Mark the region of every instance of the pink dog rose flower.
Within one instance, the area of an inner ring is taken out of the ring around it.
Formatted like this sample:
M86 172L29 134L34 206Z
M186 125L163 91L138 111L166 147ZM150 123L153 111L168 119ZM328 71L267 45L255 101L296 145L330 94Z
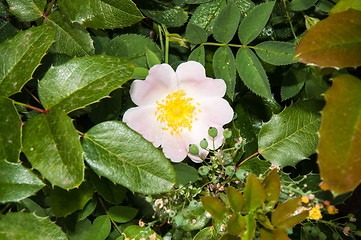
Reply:
M209 152L200 147L198 156L190 154L188 149L190 144L196 144L199 148L199 144L202 139L206 138L209 143L209 148L213 150L213 139L207 135L210 127L216 127L219 133L214 140L214 146L216 149L221 146L223 139L223 125L230 122L233 117L233 110L225 99L222 98L226 91L226 83L221 79L214 79L206 77L205 70L203 66L199 63L194 61L190 61L185 63L180 64L175 72L169 64L161 64L153 66L145 80L134 80L131 86L130 93L132 101L138 106L126 111L123 117L123 121L131 128L142 135L145 139L153 143L155 147L161 146L166 157L175 162L179 162L183 160L188 156L195 162L202 162Z

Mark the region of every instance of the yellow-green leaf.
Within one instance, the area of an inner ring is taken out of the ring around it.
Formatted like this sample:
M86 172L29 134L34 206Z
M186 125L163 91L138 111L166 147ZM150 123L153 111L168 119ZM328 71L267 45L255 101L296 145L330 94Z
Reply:
M222 201L212 196L201 196L200 198L203 206L205 210L211 214L215 219L222 220L224 217L226 212L226 208Z
M325 94L326 104L322 112L322 117L321 128L319 134L320 136L318 148L318 162L320 169L321 177L325 182L334 194L338 195L353 190L361 181L361 166L360 162L361 156L361 89L361 80L351 75L341 75L334 78L332 86Z
M344 12L334 14L321 21L314 27L309 30L296 47L296 58L302 63L324 67L333 67L337 68L352 67L356 67L361 65L361 11L350 9Z
M345 11L351 8L352 9L353 9L361 11L361 1L359 0L341 0L331 9L330 13L333 14Z
M277 169L273 169L265 178L262 183L267 195L266 201L268 202L267 205L272 207L277 203L279 199L280 189L280 179Z
M243 209L245 200L244 199L243 195L238 190L231 186L230 186L226 188L226 193L228 201L232 210L237 213L237 212L241 212Z
M262 184L258 178L254 175L250 174L247 180L244 191L245 204L244 205L244 210L249 211L253 211L262 206L262 205L266 199L266 193Z
M308 211L306 210L299 213L302 203L300 198L295 198L287 201L283 203L280 203L272 213L271 218L272 225L278 228L287 229L291 227L304 220L308 215Z

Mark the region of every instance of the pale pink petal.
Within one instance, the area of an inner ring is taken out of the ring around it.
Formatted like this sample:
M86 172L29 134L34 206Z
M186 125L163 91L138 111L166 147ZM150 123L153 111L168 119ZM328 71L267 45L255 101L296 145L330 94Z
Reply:
M176 71L177 79L178 77L179 88L185 90L191 97L195 98L195 97L199 98L210 97L223 97L226 91L226 86L225 82L221 79L217 79L207 78L205 74L205 69L200 63L192 61L188 61L190 62L183 63L179 65Z
M234 113L233 110L229 104L225 99L221 98L206 98L204 99L197 99L197 101L200 105L199 106L200 112L197 113L196 117L200 119L200 121L205 122L207 122L211 124L211 126L216 125L223 125L228 123L232 121Z
M140 106L144 106L148 105L153 104L158 100L160 100L164 98L170 93L178 90L177 82L177 78L175 73L171 66L167 64L159 64L154 66L149 70L149 74L145 80L134 80L131 86L130 93L132 100L136 105Z
M162 142L162 133L163 131L159 122L156 120L154 112L155 112L155 107L135 107L129 109L124 113L123 120L130 128L139 133L147 140L153 143L154 147L159 147Z
M162 144L163 151L165 156L168 158L173 162L179 162L183 161L186 157L188 153L188 148L189 144L184 138L180 137L177 137L180 135L172 135L168 134L162 139L164 140Z

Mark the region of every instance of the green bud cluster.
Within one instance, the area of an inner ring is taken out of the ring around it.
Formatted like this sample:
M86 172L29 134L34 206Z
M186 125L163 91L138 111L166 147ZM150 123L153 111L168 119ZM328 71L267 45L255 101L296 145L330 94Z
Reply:
M210 127L208 130L209 137L210 135L213 139L214 138L218 135L218 130L214 127Z
M189 153L193 154L194 155L198 155L199 153L199 147L198 149L197 145L193 144L190 144L189 147Z

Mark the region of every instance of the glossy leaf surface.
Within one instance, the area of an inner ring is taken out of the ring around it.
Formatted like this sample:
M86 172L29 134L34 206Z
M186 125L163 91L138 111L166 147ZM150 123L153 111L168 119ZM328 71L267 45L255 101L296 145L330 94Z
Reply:
M361 11L361 1L357 0L341 0L331 9L330 13L333 14L345 11L351 8L355 10Z
M309 30L296 47L296 57L300 62L321 67L332 67L337 68L352 67L356 67L361 65L361 39L361 11L351 9L344 12L333 14L321 21L314 27Z
M32 195L41 189L45 185L31 170L27 169L20 164L12 163L2 160L0 160L0 203L9 202L16 202L21 200Z
M175 182L175 174L172 166L162 153L140 135L127 127L125 123L114 121L108 121L97 125L90 129L86 134L83 141L83 146L85 153L85 159L90 166L98 175L106 177L112 181L128 188L132 191L148 194L154 194L169 191Z
M295 45L287 42L273 41L265 41L255 46L255 49L258 56L264 61L271 64L276 65L285 65L290 64L295 62L297 61L293 59L295 52Z
M246 221L244 217L240 214L232 214L232 216L228 219L227 224L227 232L232 235L236 235L240 234L245 231L246 227Z
M9 6L9 8L10 12L16 16L20 21L31 22L29 21L34 21L42 17L43 12L44 14L44 9L46 4L46 0L26 0L28 1L20 0L6 0Z
M68 239L64 232L62 232L61 228L53 222L46 218L37 217L32 213L18 212L14 213L10 212L0 217L0 239L5 240L25 239L40 240L45 240L43 239L52 240L66 240Z
M267 196L266 201L269 203L266 205L269 205L273 207L279 201L280 189L280 177L277 171L277 169L273 169L264 179L262 182L262 184L266 192Z
M21 145L21 122L20 117L12 101L8 98L0 97L0 159L5 160L11 162L18 162L20 153Z
M64 111L57 109L51 109L46 115L40 114L30 119L24 124L23 135L23 151L30 162L33 168L37 169L42 175L54 185L56 185L65 189L71 189L80 185L84 177L83 151L79 140L79 136L75 129L71 118L66 115Z
M223 47L218 48L214 54L213 61L213 68L216 78L219 78L224 80L227 86L226 93L229 98L233 99L234 97L235 86L236 80L236 70L234 57L231 49L227 46Z
M361 102L361 80L351 75L341 75L334 78L332 85L325 95L326 100L326 104L322 112L322 120L320 132L320 139L318 147L318 162L320 169L321 177L335 195L345 193L354 189L361 181L360 173L361 171L361 166L360 162L361 152L360 146L361 142L361 107L359 103Z
M266 199L267 196L263 186L262 185L260 181L254 174L250 174L247 179L243 194L245 199L244 208L245 211L253 211L262 206L262 205Z
M109 215L111 219L118 223L123 223L127 222L131 220L137 215L138 211L138 209L126 206L114 206L110 208L109 209Z
M90 0L86 1L80 0L63 0L59 2L59 6L62 13L67 15L72 22L77 22L85 27L106 29L121 28L129 26L136 23L140 21L143 17L141 13L134 3L130 0L106 1L108 0Z
M194 182L200 179L198 172L196 169L184 163L177 163L173 165L176 175L176 185L184 185L182 186L189 184L190 182Z
M80 57L82 56L93 55L95 54L95 50L93 45L93 41L89 33L84 27L77 23L72 23L68 18L64 16L58 11L54 11L45 19L44 24L53 27L55 30L55 40L49 50L56 53L66 54L72 57L76 56Z
M268 78L264 69L262 65L257 57L253 52L253 51L247 48L240 48L237 53L236 58L236 65L238 73L241 79L244 83L251 91L260 96L271 99L272 95Z
M262 3L254 7L241 22L239 26L238 36L242 44L246 45L253 41L261 32L266 25L273 9L275 2L275 1L271 2Z
M318 0L291 0L293 1L289 4L289 8L294 11L303 11L308 9L314 6Z
M282 229L266 230L268 229L261 228L259 231L260 235L262 240L290 240L286 231L287 230Z
M133 66L129 61L122 58L114 57L103 55L98 55L79 58L75 58L64 64L51 68L45 75L39 84L39 94L42 104L47 108L51 108L55 106L62 109L66 112L70 112L77 109L82 108L95 102L102 98L108 96L111 91L119 87L130 78L133 71Z
M221 220L225 217L226 209L225 205L222 202L222 201L212 196L201 196L200 198L204 209L208 212L216 219Z
M318 137L317 133L319 129L321 118L319 112L318 112L322 106L318 101L299 101L284 109L281 113L272 116L271 120L263 124L259 134L259 151L267 160L276 165L281 167L288 166L295 166L300 161L307 158L312 154L315 153L318 141Z
M41 60L52 43L54 38L55 33L52 28L45 26L40 26L38 27L33 27L25 31L20 32L14 37L0 44L0 52L2 53L0 56L0 95L5 96L9 96L19 91L26 82L30 80L34 71L39 65Z
M102 215L98 217L94 220L94 221L88 235L86 239L93 240L105 240L109 234L111 230L111 222L107 215Z

